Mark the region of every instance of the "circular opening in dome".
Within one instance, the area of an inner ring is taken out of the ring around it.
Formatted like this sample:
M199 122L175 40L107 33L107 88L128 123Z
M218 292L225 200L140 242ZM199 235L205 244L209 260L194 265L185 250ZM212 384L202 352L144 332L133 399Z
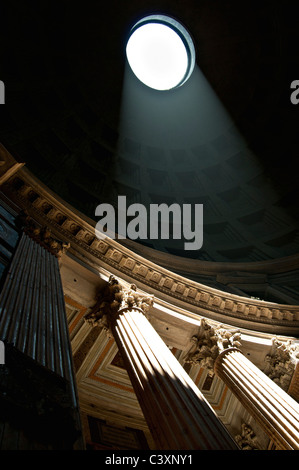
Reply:
M175 20L169 17L161 15L151 15L137 22L130 32L130 36L127 43L126 52L129 64L133 72L139 80L149 87L158 90L168 90L179 87L185 83L191 75L195 64L195 50L191 37L185 28Z

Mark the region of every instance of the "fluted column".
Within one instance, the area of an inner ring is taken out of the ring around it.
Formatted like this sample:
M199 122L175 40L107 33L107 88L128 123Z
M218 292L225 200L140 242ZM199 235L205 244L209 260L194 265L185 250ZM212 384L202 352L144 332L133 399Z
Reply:
M129 291L125 292L116 280L111 279L108 289L108 295L103 297L93 311L88 315L87 320L95 324L101 324L111 330L127 368L128 373L152 435L158 448L162 450L203 449L209 450L232 449L238 449L237 445L218 418L214 411L205 399L192 380L176 359L152 326L146 316L146 312L152 303L152 298L139 296L134 285Z
M61 246L51 237L49 231L42 231L34 226L26 227L21 238L10 267L0 296L0 339L15 346L20 351L54 372L69 380L74 401L76 395L73 375L72 358L65 308L58 261L58 257Z
M75 377L73 369L73 362L59 266L59 257L64 248L64 244L51 237L50 232L35 225L25 214L21 219L22 230L20 240L7 274L0 296L0 339L28 358L52 373L62 378L67 390L66 394L69 408L75 422L76 433L80 434L80 421ZM64 438L68 442L68 435Z
M290 385L289 384L288 394L298 402L299 402L299 362L298 362L295 367L295 368Z
M230 330L222 325L212 326L206 320L202 318L198 334L191 339L193 344L185 358L185 362L199 364L203 367L207 368L210 374L216 373L223 381L260 425L260 426L276 445L278 449L299 449L299 404L263 372L244 356L241 350L241 335L238 329Z
M243 405L255 419L260 426L276 445L277 449L286 450L299 450L299 407L297 402L293 399L275 383L245 357L240 350L234 348L230 348L223 351L215 361L215 372L222 379Z

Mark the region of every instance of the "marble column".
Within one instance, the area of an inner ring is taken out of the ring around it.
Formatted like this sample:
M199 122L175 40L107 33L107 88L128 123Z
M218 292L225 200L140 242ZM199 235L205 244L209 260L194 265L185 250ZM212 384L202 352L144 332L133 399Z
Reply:
M240 350L231 348L225 350L220 354L215 362L215 372L225 383L254 418L259 425L275 444L277 449L282 450L299 450L299 404L244 356Z
M298 402L299 402L299 362L298 362L295 367L291 382L289 386L288 393L291 396Z
M286 450L299 450L299 406L297 402L263 372L244 356L241 350L241 336L239 330L230 330L220 325L214 328L206 321L202 319L198 335L192 338L193 345L186 356L185 361L191 363L200 364L208 369L211 374L216 373L234 394L274 443L277 449Z
M101 297L97 305L88 315L86 320L94 324L102 324L114 337L127 368L128 373L147 422L158 449L163 450L186 450L196 449L213 450L230 449L235 450L239 448L192 380L154 329L147 317L147 313L153 302L151 297L138 295L134 284L129 290L124 290L117 280L111 278L106 294Z
M37 226L25 215L20 219L22 228L20 239L7 274L0 296L0 338L7 346L14 348L21 357L34 367L40 367L38 370L47 377L40 380L48 380L55 376L65 388L70 412L75 422L74 426L79 437L81 430L75 375L74 375L72 354L59 266L59 258L64 248L64 244L54 239L48 230ZM83 447L81 442L78 447Z
M72 359L64 301L59 268L59 256L62 246L50 236L50 232L34 226L27 225L21 237L6 278L0 297L0 339L15 346L19 350L44 366L69 380L72 385L72 393L75 400L75 393L73 375Z

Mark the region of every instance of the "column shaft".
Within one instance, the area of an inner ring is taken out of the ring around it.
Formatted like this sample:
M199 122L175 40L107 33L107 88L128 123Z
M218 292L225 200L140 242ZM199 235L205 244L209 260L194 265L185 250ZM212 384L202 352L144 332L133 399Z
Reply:
M12 344L20 351L34 359L44 366L65 378L72 384L74 383L72 361L72 354L70 346L64 301L61 283L58 260L55 256L25 234L23 234L15 254L0 296L0 339ZM75 399L74 384L72 390Z
M239 350L231 348L222 352L217 359L215 365L215 372L226 384L249 412L256 420L264 431L273 441L280 450L299 450L299 408L298 403L246 358Z
M26 357L44 367L48 374L54 373L63 379L63 384L67 384L67 397L70 414L74 420L78 437L81 428L75 375L73 368L73 361L63 293L58 260L56 256L29 236L23 232L6 277L0 296L0 339L15 348ZM79 441L79 448L83 448L83 443ZM54 432L51 439L55 437Z
M205 399L192 380L170 351L146 318L141 310L137 308L124 308L119 311L117 316L112 321L111 328L120 351L126 364L131 381L158 449L204 449L208 450L227 449L238 449L238 447L221 422L214 411Z

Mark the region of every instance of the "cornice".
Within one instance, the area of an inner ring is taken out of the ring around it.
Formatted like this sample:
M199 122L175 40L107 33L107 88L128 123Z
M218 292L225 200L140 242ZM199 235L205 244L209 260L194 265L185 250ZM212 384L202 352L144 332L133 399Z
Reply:
M25 210L37 222L50 228L56 238L71 244L69 253L93 266L101 267L105 266L117 276L134 280L140 289L154 294L169 302L206 316L217 321L222 321L254 330L278 334L289 334L296 337L299 332L299 306L279 304L258 300L227 293L205 285L190 280L156 264L126 247L115 240L108 238L99 241L95 235L95 222L88 219L62 200L38 180L25 168L21 168L2 185L2 192L22 210ZM236 262L233 270L241 270ZM256 272L260 272L261 264L259 261ZM282 261L277 259L277 266L281 266ZM216 263L216 270L220 268L220 263ZM266 272L268 264L266 261L264 268ZM224 271L228 265L224 263Z
M250 262L223 262L199 260L190 258L184 258L166 253L137 243L129 239L121 240L121 244L141 256L151 259L154 263L171 270L172 269L186 274L186 276L202 274L209 275L214 275L235 272L261 274L276 274L293 271L299 269L299 252L298 254L281 258Z

